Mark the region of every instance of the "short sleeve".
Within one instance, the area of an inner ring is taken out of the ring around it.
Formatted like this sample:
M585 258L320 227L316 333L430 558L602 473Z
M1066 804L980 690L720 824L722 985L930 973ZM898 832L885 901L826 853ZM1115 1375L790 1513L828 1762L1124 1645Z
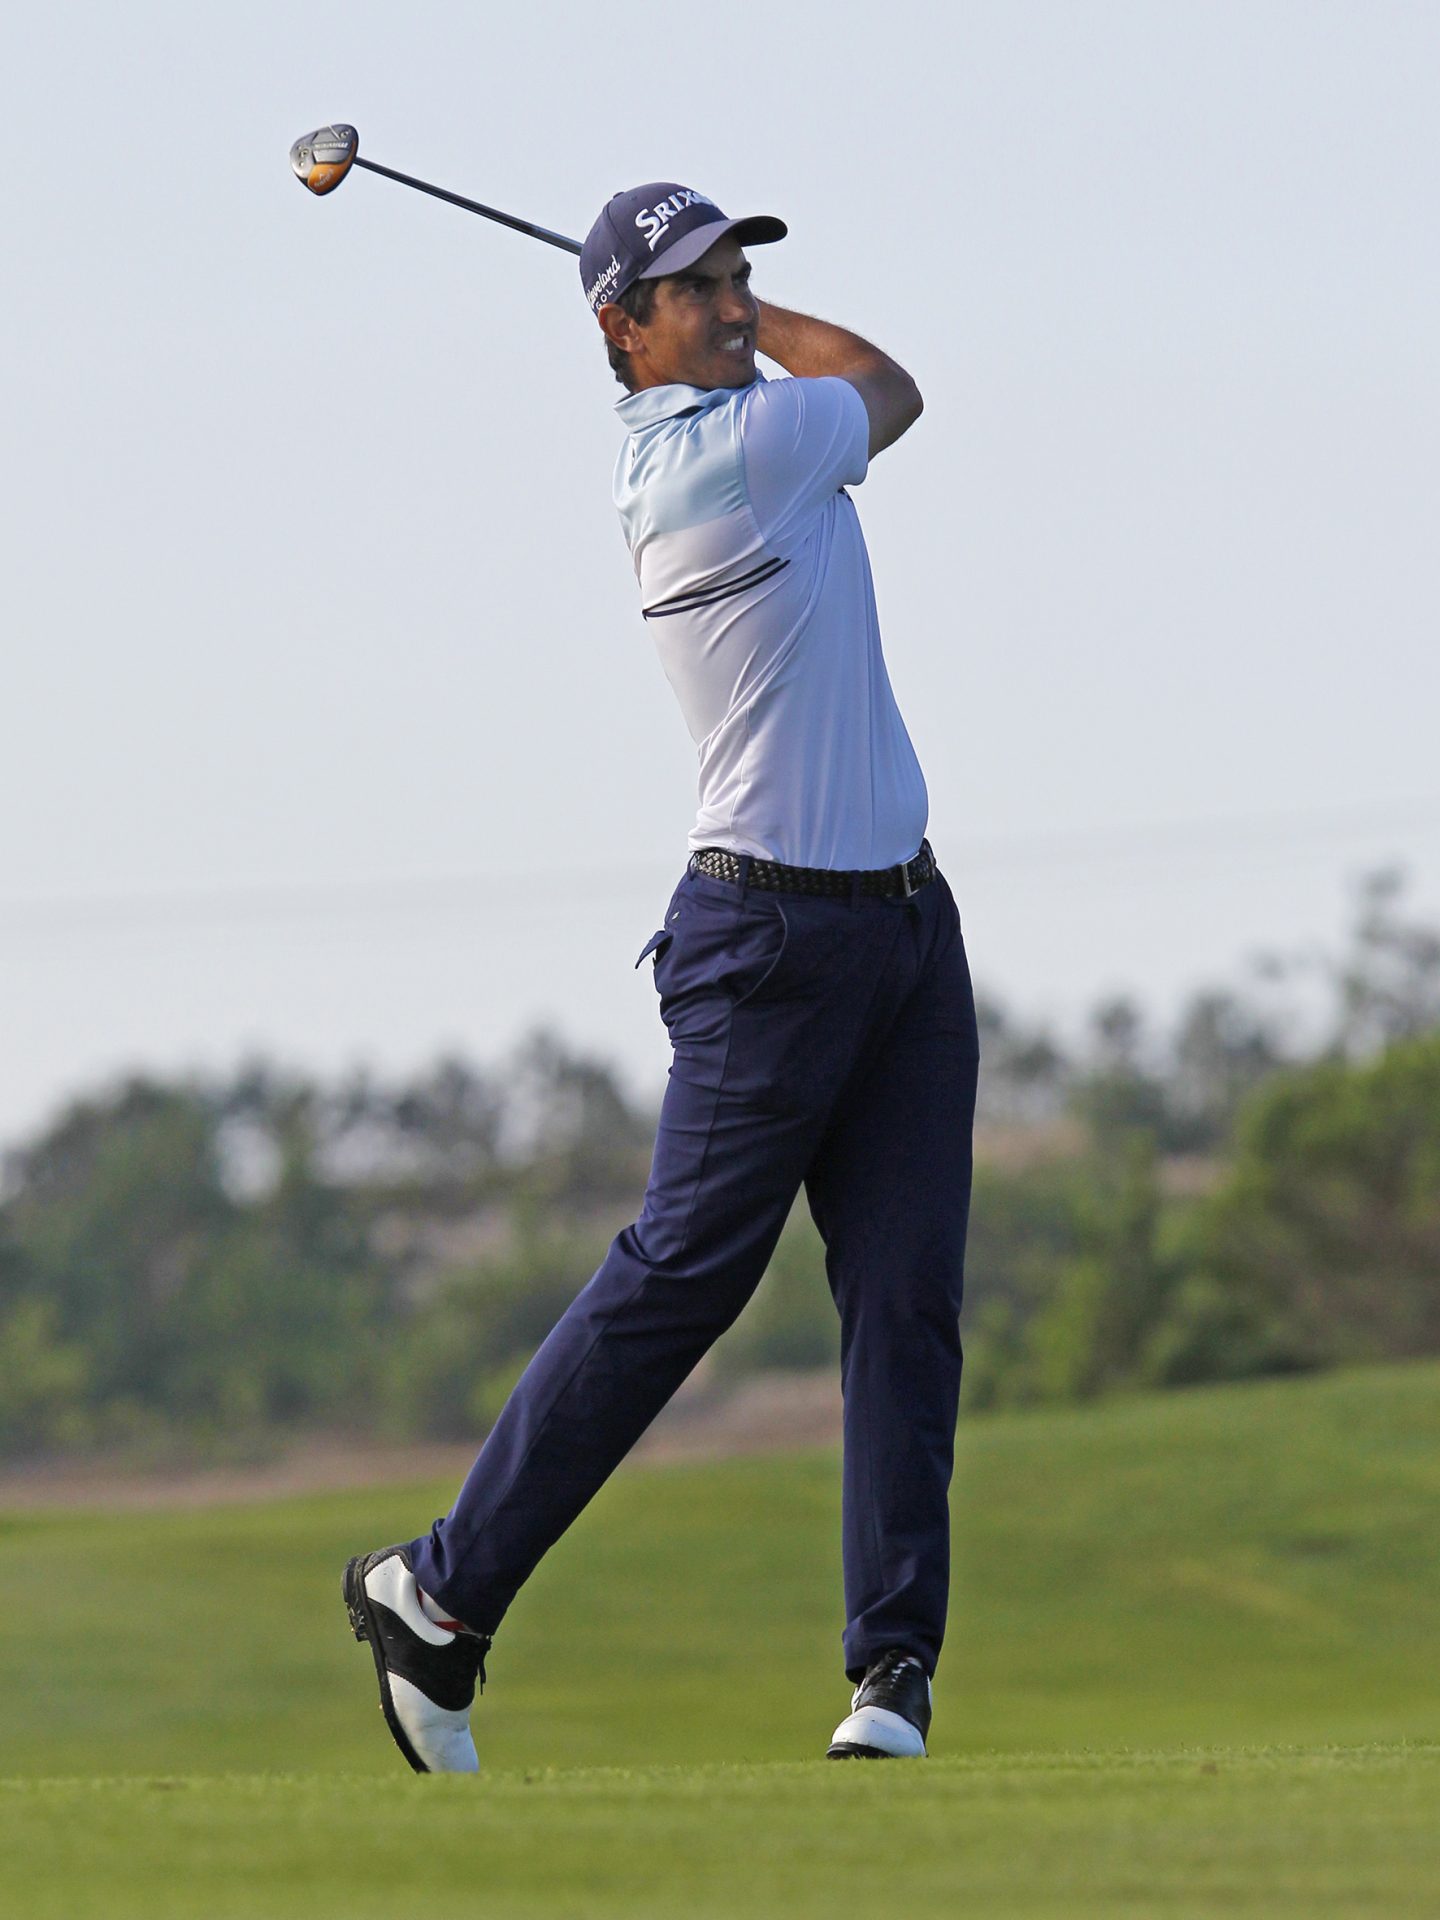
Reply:
M766 543L781 544L803 533L808 522L845 485L860 484L868 467L869 418L859 390L838 376L759 381L746 392L740 423L745 482L752 511Z

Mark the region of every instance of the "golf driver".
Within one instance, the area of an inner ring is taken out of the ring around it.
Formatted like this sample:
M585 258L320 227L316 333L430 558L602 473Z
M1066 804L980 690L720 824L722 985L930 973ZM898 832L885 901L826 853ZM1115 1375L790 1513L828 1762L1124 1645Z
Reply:
M295 175L309 191L321 197L340 185L353 165L371 171L578 256L582 250L579 242L540 226L358 156L358 130L352 125L337 122L302 136L291 146L290 161Z

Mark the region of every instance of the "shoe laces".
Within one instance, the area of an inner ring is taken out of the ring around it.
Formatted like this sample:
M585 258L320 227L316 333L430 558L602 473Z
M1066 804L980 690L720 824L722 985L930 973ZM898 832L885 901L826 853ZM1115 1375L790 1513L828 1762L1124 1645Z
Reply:
M924 1667L918 1657L902 1649L891 1649L883 1653L872 1662L854 1695L852 1707L858 1704L863 1695L873 1702L882 1702L893 1697L902 1683L906 1669L912 1667L924 1677Z
M477 1633L468 1628L460 1628L455 1634L451 1650L458 1660L468 1666L472 1661L479 1692L483 1693L486 1681L485 1660L493 1645L493 1637Z

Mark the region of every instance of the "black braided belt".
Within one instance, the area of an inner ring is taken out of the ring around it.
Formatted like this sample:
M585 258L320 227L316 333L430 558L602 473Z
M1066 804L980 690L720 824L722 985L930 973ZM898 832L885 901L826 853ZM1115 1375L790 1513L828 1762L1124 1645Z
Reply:
M937 868L927 839L911 861L882 870L854 872L793 866L749 857L747 875L744 870L748 858L719 848L705 848L691 855L691 870L721 881L767 891L837 898L869 897L908 898L932 880Z

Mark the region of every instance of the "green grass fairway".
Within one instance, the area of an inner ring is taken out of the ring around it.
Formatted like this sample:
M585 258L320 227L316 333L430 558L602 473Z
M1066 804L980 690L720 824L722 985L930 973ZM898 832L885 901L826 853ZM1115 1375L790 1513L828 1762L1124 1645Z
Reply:
M623 1471L540 1570L498 1640L476 1726L486 1776L479 1781L413 1780L383 1733L368 1652L349 1639L337 1588L347 1554L417 1532L448 1502L450 1488L383 1490L204 1512L0 1516L1 1849L25 1870L0 1891L3 1914L256 1916L468 1913L564 1916L940 1912L1320 1915L1440 1913L1440 1367L1425 1365L964 1423L956 1491L956 1575L950 1642L937 1684L932 1762L908 1767L833 1766L817 1759L848 1694L839 1670L838 1465L829 1454Z
M950 1642L936 1685L936 1755L1215 1745L1345 1745L1440 1739L1440 1369L1430 1365L1124 1401L1088 1410L963 1421L955 1504L956 1575ZM448 1487L315 1497L247 1509L98 1516L73 1512L0 1516L1 1775L391 1772L395 1762L373 1703L370 1655L347 1635L338 1576L349 1553L417 1533L449 1501ZM838 1472L833 1456L812 1454L622 1472L539 1570L498 1639L477 1726L484 1764L497 1768L809 1760L823 1744L847 1699L839 1664Z
M1256 1916L1258 1920L1384 1920L1435 1914L1440 1748L949 1761L898 1767L792 1765L498 1775L487 1781L299 1777L44 1783L0 1787L0 1850L23 1868L25 1920L180 1920L392 1920L396 1913L587 1920L831 1920L835 1913L926 1920L969 1913L991 1916Z

